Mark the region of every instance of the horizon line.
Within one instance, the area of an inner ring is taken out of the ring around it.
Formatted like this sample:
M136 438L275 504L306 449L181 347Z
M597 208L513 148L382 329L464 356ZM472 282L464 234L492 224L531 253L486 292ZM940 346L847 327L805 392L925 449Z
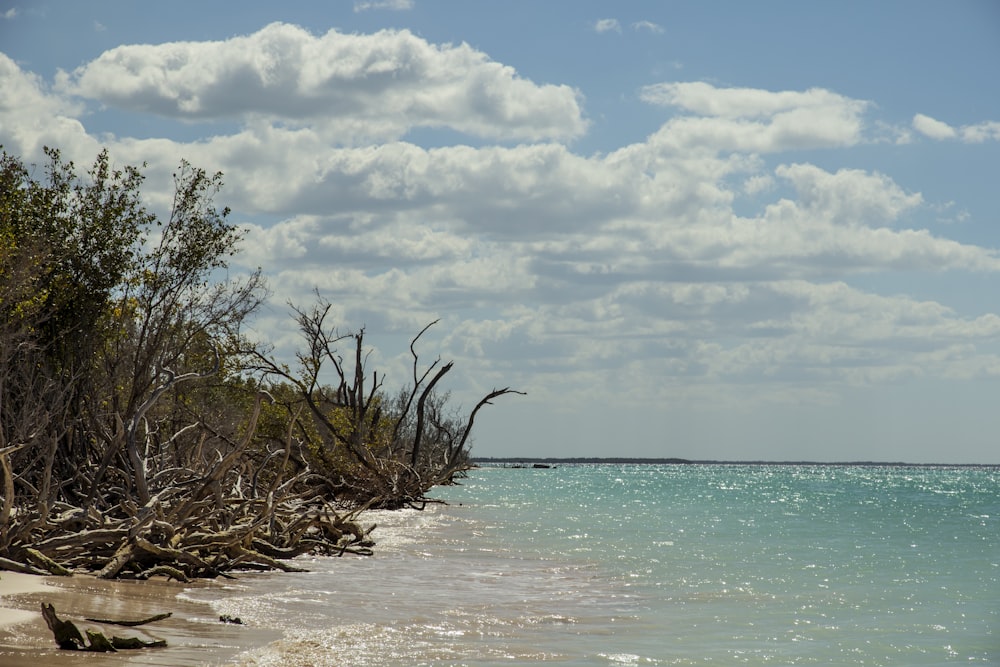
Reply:
M474 463L567 463L598 464L613 463L699 465L809 465L854 466L919 467L1000 467L1000 463L970 463L920 462L861 460L843 461L787 460L767 460L763 459L743 460L709 459L690 459L675 457L506 457L472 456L469 460Z

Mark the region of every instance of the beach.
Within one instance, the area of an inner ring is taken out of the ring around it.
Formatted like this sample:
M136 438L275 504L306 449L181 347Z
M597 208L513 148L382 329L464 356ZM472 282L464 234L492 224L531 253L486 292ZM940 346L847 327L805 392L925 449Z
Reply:
M281 634L260 628L221 622L210 605L177 596L184 590L212 588L215 582L180 584L163 580L137 581L102 581L89 576L59 577L42 577L0 571L0 663L6 667L37 667L41 665L103 665L118 664L179 666L218 665L249 649L277 639ZM58 649L39 610L43 602L53 605L61 619L73 621L82 632L88 629L100 630L108 636L138 637L144 640L166 640L167 647L124 651L101 655ZM170 618L140 627L123 627L89 622L83 619L137 620L168 612L172 614Z

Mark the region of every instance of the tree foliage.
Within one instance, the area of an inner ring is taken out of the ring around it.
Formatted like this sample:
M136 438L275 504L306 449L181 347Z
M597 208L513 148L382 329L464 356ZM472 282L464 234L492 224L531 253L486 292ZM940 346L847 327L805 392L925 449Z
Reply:
M55 150L46 149L47 162L40 174L6 152L0 155L0 463L3 485L0 513L0 552L22 558L28 545L42 542L54 531L103 526L112 521L135 521L137 508L145 507L182 478L191 483L217 455L232 450L248 420L248 411L210 415L202 408L180 412L186 385L227 386L240 377L236 352L243 348L241 328L267 293L260 271L234 281L223 276L228 260L237 250L242 234L212 202L222 179L183 162L175 177L175 197L169 218L162 220L143 205L140 169L113 167L107 152L101 152L83 176ZM253 403L254 388L233 403L244 408ZM180 469L176 464L198 451L198 464Z
M447 483L468 466L469 435L477 410L512 389L491 391L463 421L448 405L448 395L437 388L453 364L421 364L415 347L426 328L412 340L413 374L410 384L394 394L386 393L383 376L369 368L363 330L342 335L329 323L330 304L318 295L314 307L294 309L304 345L292 370L243 335L243 329L268 294L261 270L233 280L226 272L243 234L214 203L223 179L183 161L174 176L174 196L169 216L156 216L143 203L140 168L116 168L103 150L83 176L54 149L46 149L47 164L39 170L0 150L0 567L59 573L83 569L105 576L213 576L240 567L289 567L280 560L305 552L367 552L371 540L353 520L361 508L420 505L431 486Z

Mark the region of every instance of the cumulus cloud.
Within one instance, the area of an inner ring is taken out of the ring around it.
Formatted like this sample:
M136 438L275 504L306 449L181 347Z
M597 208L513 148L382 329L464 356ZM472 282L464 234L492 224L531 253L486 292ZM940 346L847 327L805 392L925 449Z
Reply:
M936 139L945 139L954 138L957 134L956 130L947 124L923 114L916 114L913 119L912 124L913 128L925 136Z
M599 33L610 32L621 32L621 26L619 20L612 18L598 19L594 24L594 30Z
M787 375L787 369L795 368L800 379L809 378L822 384L837 381L853 385L878 384L905 378L948 373L959 359L965 364L979 356L973 343L1000 335L1000 319L993 315L962 319L941 303L898 296L887 297L863 292L841 282L818 284L801 281L781 281L754 286L746 298L776 306L763 318L749 324L749 328L773 333L769 336L747 337L740 342L715 351L705 360L719 377L733 379L762 372Z
M772 117L781 113L802 109L848 108L857 112L862 112L868 103L853 100L824 89L815 88L804 91L772 91L742 87L720 88L704 82L667 82L645 86L641 92L641 98L652 104L675 107L706 116L733 118L753 118Z
M83 106L51 93L43 80L35 74L24 71L11 59L0 51L0 90L4 91L0 101L0 144L9 152L36 160L42 158L42 147L47 145L61 148L72 155L82 152L89 153L91 158L96 154L98 142L87 134L84 127L78 118L84 111Z
M918 113L913 117L912 125L914 129L926 137L937 140L958 139L966 143L983 143L989 141L1000 141L1000 122L989 121L963 126L957 129L943 122L923 114Z
M812 219L826 219L846 224L876 226L894 221L904 212L922 204L922 196L918 193L907 194L887 176L854 169L844 169L831 173L809 164L780 165L774 172L793 184L799 196L798 202L808 210Z
M580 154L569 143L586 130L579 93L566 85L534 83L469 46L435 45L406 31L314 35L294 26L274 23L251 35L221 41L121 46L62 76L54 88L0 54L0 143L24 155L36 155L42 143L70 148L79 163L93 158L99 142L86 130L84 101L197 123L225 118L240 120L199 141L104 136L117 163L147 163L152 200L169 206L169 174L181 158L226 174L225 202L249 229L243 264L266 267L279 311L287 300L306 303L314 286L335 302L343 321L410 335L438 316L448 325L433 339L474 369L471 381L517 385L541 396L596 391L632 401L667 400L687 392L712 400L720 382L753 385L760 400L822 399L833 386L873 383L920 373L941 375L994 366L981 346L1000 337L1000 319L993 315L963 316L939 302L911 296L885 296L851 285L855 278L895 272L1000 271L996 251L932 234L911 222L929 204L887 174L860 167L825 169L792 151L811 148L845 149L867 140L865 117L874 105L821 88L777 91L682 81L643 87L640 98L670 114L647 138L604 154ZM404 134L417 127L446 127L486 139L479 145L422 146ZM996 140L996 123L955 128L953 138ZM943 137L943 123L918 114L913 131ZM281 346L291 332L278 318L259 324ZM808 382L814 393L794 391Z
M476 136L509 140L572 139L586 130L577 91L566 85L537 84L518 76L514 69L494 61L466 44L436 46L406 30L385 30L369 35L346 34L332 30L318 37L297 26L274 22L254 34L213 42L177 42L158 45L126 45L109 50L95 60L59 78L62 92L100 101L108 105L192 121L226 118L264 119L296 126L308 126L344 141L396 139L414 127L446 127Z
M719 88L703 82L671 82L646 86L640 92L640 98L651 104L675 108L687 113L671 120L658 132L657 142L678 149L694 147L766 153L794 149L855 145L862 139L863 114L870 104L821 89L776 92L745 88Z
M968 143L982 143L988 141L1000 141L1000 122L992 121L961 127L961 135L964 141Z
M412 9L414 5L413 0L355 0L354 7L354 12L360 12L372 10L380 10L403 11Z
M886 297L867 293L841 282L815 283L796 279L769 282L662 283L636 282L620 285L595 298L570 303L523 306L509 309L500 321L462 322L449 338L473 357L517 360L517 366L532 368L532 377L552 376L541 383L544 388L560 387L578 399L596 387L593 397L605 404L612 390L642 403L690 399L689 392L714 387L721 401L728 388L756 386L754 397L740 396L739 403L812 401L823 386L880 384L908 377L970 372L975 361L989 362L976 345L1000 335L1000 319L994 315L962 318L940 303L901 296ZM808 397L786 395L788 386L800 387Z

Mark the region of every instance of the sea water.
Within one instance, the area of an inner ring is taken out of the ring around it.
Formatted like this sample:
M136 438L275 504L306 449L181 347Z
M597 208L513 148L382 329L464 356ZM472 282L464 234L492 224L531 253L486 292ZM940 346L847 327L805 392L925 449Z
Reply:
M1000 665L1000 471L996 468L787 465L565 465L550 469L478 468L461 485L434 490L447 503L394 513L378 513L376 556L304 560L309 573L248 576L211 592L217 612L241 617L248 626L281 630L284 638L237 657L239 665L479 665L544 664L575 665Z

